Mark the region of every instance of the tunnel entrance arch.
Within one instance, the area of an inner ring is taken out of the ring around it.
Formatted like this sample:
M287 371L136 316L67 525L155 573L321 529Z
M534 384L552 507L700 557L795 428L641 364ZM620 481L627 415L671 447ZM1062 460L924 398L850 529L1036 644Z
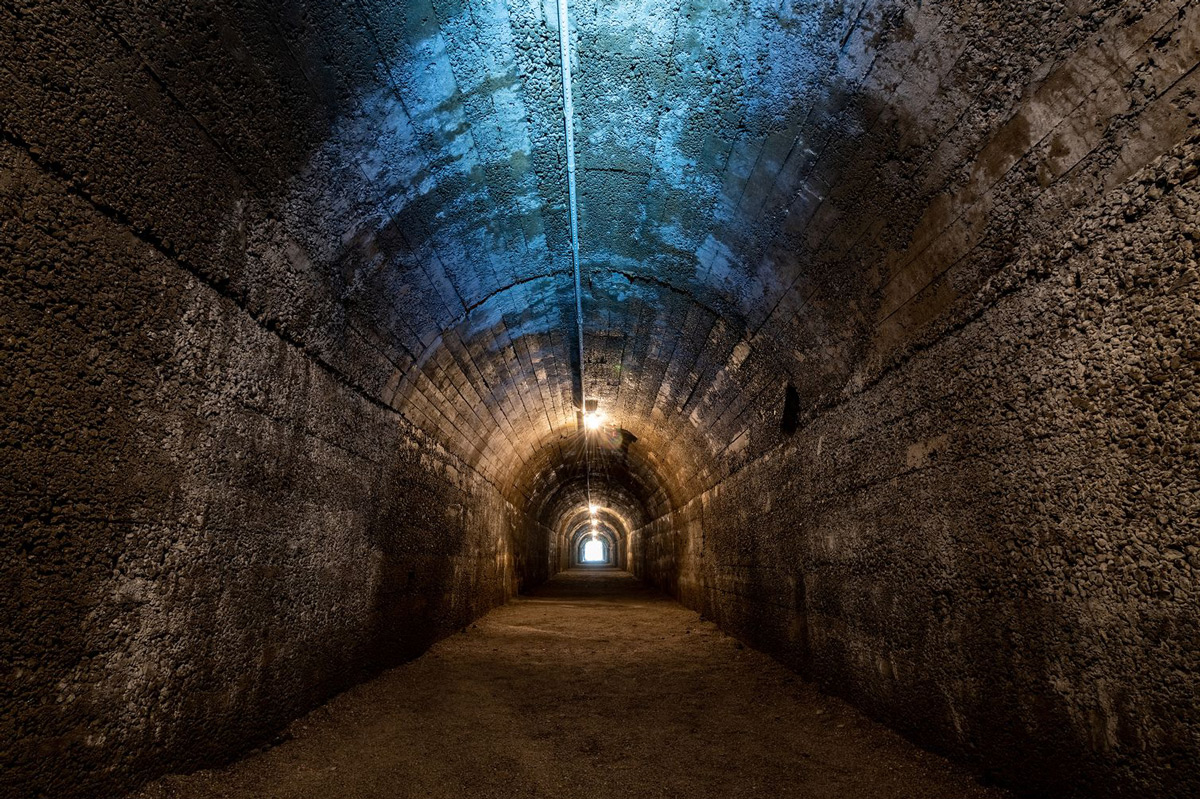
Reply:
M576 568L617 567L620 562L620 544L621 536L608 525L593 527L589 524L583 524L578 527L570 537L570 553L568 567Z
M582 543L579 555L581 563L588 565L598 565L605 564L609 559L609 548L605 540L595 537L586 537Z
M521 544L526 561L533 561L545 552L547 575L584 564L578 533L607 530L608 546L607 561L617 568L635 571L643 559L638 532L653 519L660 518L679 505L680 497L694 493L694 487L679 483L680 470L663 468L665 464L677 462L651 450L646 439L634 436L615 423L589 431L581 420L577 429L549 433L510 482L514 486L513 503L525 513L529 523L524 526Z

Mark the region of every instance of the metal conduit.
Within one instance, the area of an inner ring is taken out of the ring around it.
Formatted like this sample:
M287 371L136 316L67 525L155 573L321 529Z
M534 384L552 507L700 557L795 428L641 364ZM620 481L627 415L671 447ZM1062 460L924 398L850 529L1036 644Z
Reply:
M587 406L584 370L584 327L582 305L581 272L577 203L575 150L573 124L573 106L569 43L569 23L568 0L557 0L563 97L563 111L566 145L568 196L577 334L578 368L580 391L580 412L586 416ZM591 507L590 479L590 461L586 424L583 429L586 489L587 501Z

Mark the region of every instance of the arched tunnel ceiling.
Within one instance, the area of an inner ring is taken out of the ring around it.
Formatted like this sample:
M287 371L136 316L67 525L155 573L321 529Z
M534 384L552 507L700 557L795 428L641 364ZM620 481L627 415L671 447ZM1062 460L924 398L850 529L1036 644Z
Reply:
M900 23L886 5L864 4L686 3L647 0L617 5L585 1L571 5L584 297L585 389L617 423L633 431L660 470L702 487L705 468L773 412L790 351L778 339L823 347L787 328L800 301L816 286L794 241L815 202L829 192L835 158L816 173L820 154L864 133L880 109L872 91L857 92L873 56L873 45ZM385 225L355 225L355 245L375 251L380 239L403 236L407 271L385 268L352 277L360 296L405 345L392 403L442 429L464 457L507 487L551 437L575 434L573 324L557 15L554 3L415 3L371 7L362 23L371 33L360 54L324 52L319 59L358 77L358 101L324 148L335 160L360 163L390 212ZM819 327L854 317L839 305L839 318L812 320ZM768 357L741 369L755 348Z
M648 459L644 448L621 448L617 436L589 433L589 453L585 459L580 443L583 437L577 433L568 433L561 437L569 443L543 447L526 464L524 470L515 476L515 483L529 499L524 509L542 526L567 534L569 526L588 516L589 505L596 505L602 518L615 517L621 526L633 530L681 503L682 487L674 476L657 469Z
M962 291L984 280L1005 254L993 245L949 286L941 275L999 226L1008 240L1028 223L1020 210L1038 202L1040 171L1009 169L1070 110L1061 98L1083 96L1108 73L1069 72L1073 92L1055 92L1054 63L1090 35L1118 50L1130 9L1041 16L1020 2L982 11L971 1L945 3L640 0L618 3L583 0L571 4L582 253L586 393L637 440L630 454L671 503L685 500L777 442L784 383L793 382L805 411L864 381ZM258 188L213 229L174 231L161 223L162 245L188 259L187 238L211 242L212 282L234 286L247 310L318 355L378 401L396 408L520 503L575 449L573 306L556 9L552 2L344 0L246 8L215 2L134 17L102 6L96 10L189 110L215 156L211 174L174 176L168 162L157 167L185 204L228 184ZM234 242L251 256L247 264L223 266ZM1037 167L1066 171L1068 155ZM967 211L974 204L989 210L984 222ZM174 21L185 36L160 36Z
M881 22L870 8L812 6L804 11L738 3L684 4L651 1L617 6L601 3L573 4L572 33L584 294L585 390L615 422L632 430L662 471L695 475L747 426L746 408L720 392L750 350L747 341L766 321L795 276L763 265L763 254L782 235L786 209L797 201L799 172L812 153L801 129L816 105L850 76L864 46L842 47L851 29L866 37ZM575 432L573 324L557 15L554 4L436 3L376 9L363 21L372 34L360 57L379 59L369 79L351 53L323 52L321 59L359 77L355 108L335 124L326 159L360 163L390 212L374 230L356 224L354 245L376 251L380 240L400 235L413 262L404 274L386 267L351 278L382 329L406 340L393 402L443 429L465 458L506 485L551 437Z

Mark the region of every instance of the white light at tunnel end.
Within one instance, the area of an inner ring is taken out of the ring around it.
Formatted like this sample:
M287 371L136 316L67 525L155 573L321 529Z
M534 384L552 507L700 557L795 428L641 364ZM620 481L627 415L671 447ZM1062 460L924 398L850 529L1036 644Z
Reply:
M604 554L603 545L596 539L594 538L585 544L582 558L585 563L598 563L604 561Z
M601 411L592 411L584 415L584 425L587 430L597 430L605 423L605 414Z

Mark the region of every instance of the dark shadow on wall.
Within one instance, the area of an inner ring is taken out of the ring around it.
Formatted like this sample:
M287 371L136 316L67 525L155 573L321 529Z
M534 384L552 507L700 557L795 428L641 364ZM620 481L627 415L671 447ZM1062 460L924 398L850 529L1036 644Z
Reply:
M1194 383L1195 330L1177 324L1195 307L1195 238L1183 229L1195 209L1200 143L1194 136L1092 206L1080 207L1045 249L1023 246L996 278L958 310L958 321L877 382L807 421L785 445L730 477L688 507L637 532L646 545L639 574L670 588L685 602L921 743L970 763L986 778L1037 796L1192 796L1197 792L1196 633L1194 566L1179 542L1195 537L1189 509L1196 477L1186 436L1194 426L1182 398ZM1178 358L1134 343L1158 340ZM690 529L700 506L703 536ZM1126 197L1149 198L1131 209Z
M370 75L346 73L329 52L361 47L361 35L346 21L289 18L270 4L211 3L175 8L107 4L88 11L52 1L25 9L0 8L0 80L4 85L0 251L4 260L1 322L5 349L5 447L13 459L2 478L4 527L14 535L5 555L7 630L0 657L14 669L1 716L5 795L61 798L116 794L165 771L215 765L272 737L284 724L355 681L414 654L512 593L514 510L451 454L436 464L420 457L433 443L383 404L379 391L393 365L362 343L363 328L398 339L394 317L346 308L342 299L368 265L410 270L401 245L351 245L331 255L324 241L340 241L345 220L323 207L353 162L337 163L323 147Z

